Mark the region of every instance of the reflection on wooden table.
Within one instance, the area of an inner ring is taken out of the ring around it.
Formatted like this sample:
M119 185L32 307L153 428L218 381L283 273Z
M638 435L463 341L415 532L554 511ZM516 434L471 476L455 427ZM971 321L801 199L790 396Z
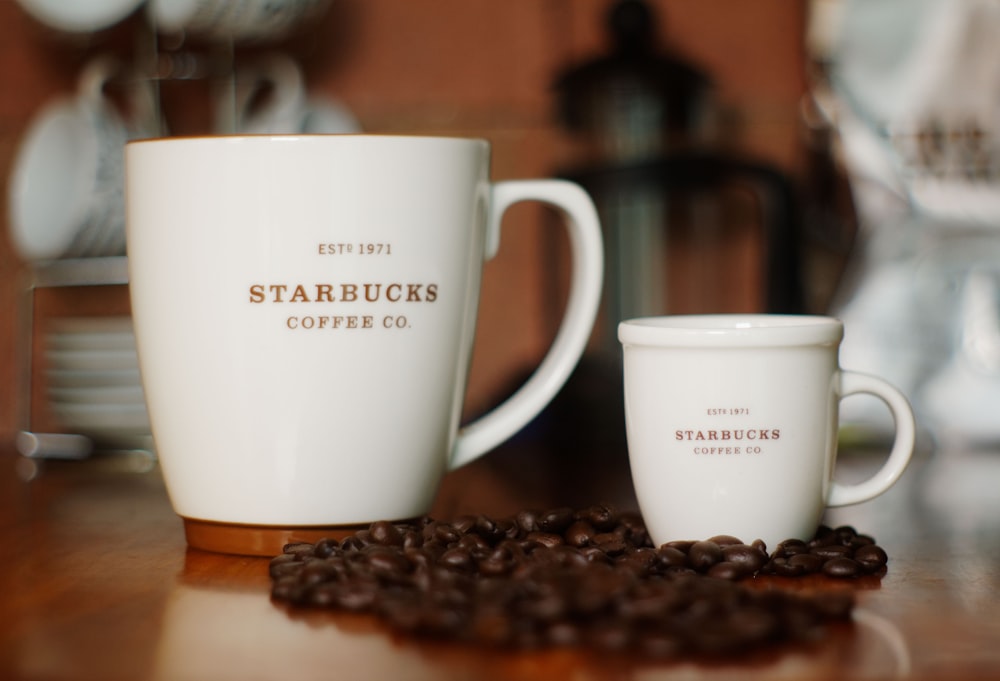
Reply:
M0 561L0 677L15 679L249 679L254 678L465 679L884 678L1000 678L1000 620L994 616L1000 597L1000 452L973 453L945 451L920 454L897 487L872 502L829 513L829 524L850 524L875 537L890 555L889 572L880 580L867 579L851 584L859 596L853 624L833 627L817 646L777 648L734 661L657 663L568 649L515 653L420 641L393 634L372 617L292 610L269 599L268 560L211 554L185 548L180 520L171 511L157 470L139 473L122 471L118 462L103 460L46 465L29 484L14 476L13 451L4 451L0 489L3 557ZM590 472L569 489L553 477L567 462L551 463L544 453L515 444L447 477L432 515L445 519L469 512L503 516L527 507L612 501L626 508L630 503L626 468L618 461L577 461ZM861 476L883 453L847 452L842 458L842 476ZM586 478L603 478L604 498L596 499ZM831 582L815 578L799 588L827 588Z

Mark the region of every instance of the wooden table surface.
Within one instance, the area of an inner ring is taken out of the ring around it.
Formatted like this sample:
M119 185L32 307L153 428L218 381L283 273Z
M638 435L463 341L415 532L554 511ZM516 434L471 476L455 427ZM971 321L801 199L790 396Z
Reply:
M888 572L880 581L859 583L854 623L834 629L815 648L783 648L736 662L659 664L627 659L610 659L572 650L503 654L469 647L424 643L390 634L371 618L322 612L292 613L269 600L268 560L186 550L181 523L172 513L158 469L134 473L119 458L45 465L29 483L14 474L16 455L0 450L0 679L205 679L575 679L879 679L883 678L952 679L1000 678L1000 452L923 452L892 491L871 502L831 513L827 521L874 535L890 556ZM447 477L434 510L438 518L470 511L502 515L558 496L559 485L542 478L560 466L537 467L528 483L509 472L519 467L517 456L496 453ZM842 457L847 476L868 466L868 455L850 453ZM589 494L585 485L576 485L577 494ZM588 462L601 477L599 462Z

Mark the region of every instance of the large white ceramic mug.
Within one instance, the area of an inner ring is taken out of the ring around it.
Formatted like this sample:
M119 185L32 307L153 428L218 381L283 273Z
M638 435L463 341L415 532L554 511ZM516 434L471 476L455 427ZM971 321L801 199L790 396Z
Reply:
M561 387L586 346L599 302L602 273L601 233L592 201L578 186L559 180L489 181L490 144L474 139L348 135L255 136L154 139L130 144L126 151L129 274L138 352L154 439L170 497L193 546L242 553L276 553L285 541L328 535L340 526L426 514L444 473L472 460L504 441L532 419ZM539 200L564 212L574 260L571 289L560 331L532 379L497 409L460 429L460 418L475 329L483 264L498 251L501 216L512 203Z
M882 379L839 368L838 351L843 332L842 322L828 317L787 315L709 315L645 318L621 322L618 335L623 347L625 406L630 463L639 506L652 538L659 544L674 540L698 540L729 534L748 542L761 538L771 550L784 539L810 539L816 531L826 508L864 502L886 491L900 476L910 460L915 440L915 420L905 396ZM850 485L832 480L837 455L838 403L846 395L865 392L885 400L895 419L895 442L883 467L866 481Z

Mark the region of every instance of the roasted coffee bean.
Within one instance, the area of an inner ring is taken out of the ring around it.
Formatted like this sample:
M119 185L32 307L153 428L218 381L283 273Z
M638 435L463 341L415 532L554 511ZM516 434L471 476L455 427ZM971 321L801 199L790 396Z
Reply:
M331 555L335 552L339 545L336 539L329 538L325 538L318 541L313 548L312 555L321 558L325 558Z
M721 579L734 580L753 573L747 567L734 562L724 560L713 565L705 572L708 576Z
M372 545L363 550L371 572L377 577L385 579L397 579L406 575L411 571L413 564L403 553L384 546Z
M593 525L584 520L577 520L566 530L564 536L567 543L575 547L582 547L590 545L597 533Z
M547 548L551 548L563 544L564 540L560 534L540 531L535 531L528 534L526 538L527 542L539 544Z
M339 605L340 593L342 589L341 583L337 582L323 582L316 584L308 590L307 598L310 605L320 607L331 607Z
M834 529L833 531L836 536L837 541L841 544L847 546L858 536L857 530L851 526L841 526Z
M862 545L855 550L853 557L862 567L864 571L870 573L875 572L883 568L888 563L888 557L885 551L880 547L874 544Z
M421 533L413 529L408 529L404 534L402 544L403 548L417 548L423 545L424 541Z
M425 540L433 540L445 545L449 545L458 541L461 536L460 532L451 525L444 522L438 522L430 524L424 528L424 534Z
M365 581L348 581L340 584L334 595L337 606L349 611L367 611L375 604L378 593L377 583Z
M485 558L479 561L478 565L480 573L490 576L494 576L507 574L513 569L515 562L514 553L508 548L502 545L496 548Z
M593 546L589 546L578 549L581 554L585 557L588 562L595 563L602 563L607 564L611 563L611 559L604 551L597 547Z
M577 512L575 518L586 522L598 532L604 532L613 530L618 523L618 515L613 506L605 504L599 504L587 508Z
M573 522L575 513L570 507L561 507L559 508L551 509L543 513L537 520L538 529L542 532L557 534L565 531Z
M687 562L687 553L674 546L668 545L664 545L657 549L658 562L661 567L666 568L681 568L686 566Z
M377 521L370 526L368 532L369 539L373 544L377 544L385 546L398 546L402 544L403 538L403 533L397 526L390 522L384 521Z
M491 544L496 543L506 536L506 531L499 522L495 521L484 515L481 515L476 518L475 531L483 540Z
M676 549L686 554L690 551L691 547L696 543L694 540L674 540L663 545L665 546Z
M299 579L302 584L309 586L333 580L337 578L339 573L337 566L324 560L311 560L304 564L299 574Z
M654 549L647 547L641 547L624 553L617 558L616 563L621 566L632 570L638 574L645 575L651 573L659 558L657 553Z
M410 563L413 569L427 569L434 564L435 559L430 551L422 547L404 547L402 554Z
M875 545L875 540L871 536L859 534L851 539L850 546L855 549L865 546Z
M593 541L596 546L610 556L617 556L622 554L628 549L628 544L625 539L615 532L603 533L594 536Z
M810 553L826 560L843 557L850 556L852 552L850 547L839 544L832 544L823 546L817 546L810 549Z
M707 571L711 567L722 560L722 551L718 544L712 541L705 540L696 542L692 544L688 552L688 562L691 567L701 572Z
M283 553L271 559L269 566L269 573L272 578L277 578L284 575L297 573L301 568L301 562L298 556L293 553Z
M557 559L557 564L565 566L584 566L589 562L586 556L575 548L564 544L553 548L551 552Z
M491 544L481 536L474 533L470 533L461 537L457 543L457 546L470 552L475 558L479 558L489 554L492 549Z
M474 570L476 566L473 556L467 549L457 547L448 550L443 553L439 559L441 564L451 569L468 572Z
M791 562L791 558L779 556L774 558L765 566L765 570L769 573L784 577L797 577L807 573L804 567L800 564Z
M538 531L538 518L540 512L528 509L520 511L516 516L515 520L521 532L525 535L532 532Z
M808 545L812 548L823 546L828 546L837 542L838 538L836 532L831 528L822 524L818 529L813 539L808 542Z
M514 539L519 535L520 529L515 519L513 518L504 518L497 521L498 528L502 531L503 535L500 539L501 542L505 539Z
M623 536L631 542L635 547L647 547L654 548L644 523L640 514L636 512L629 512L620 514L619 519L619 527L624 530Z
M862 571L861 565L853 559L844 557L837 557L824 561L822 569L823 573L832 577L857 577Z
M360 551L364 546L364 542L362 538L357 535L352 535L345 538L341 543L340 547L344 553L345 552Z
M298 578L297 574L288 576L282 576L274 579L272 586L272 597L279 600L283 600L295 603L303 603L302 595L305 590Z
M789 565L801 567L803 574L810 574L818 572L822 569L825 561L821 556L811 553L795 554L788 558Z
M776 553L782 556L790 556L802 553L809 553L809 545L804 541L796 539L789 539L784 541L783 541L778 545Z
M292 555L301 558L314 554L315 547L313 544L300 542L286 544L283 548L283 553Z
M748 577L771 574L790 578L816 573L841 580L884 570L888 558L872 538L857 533L854 527L820 528L812 541L783 541L770 557L759 540L747 545L735 536L719 535L703 541L676 541L654 548L637 513L619 513L607 504L575 511L565 508L522 512L513 517L497 519L468 515L449 523L424 517L408 523L376 522L339 542L291 543L269 563L273 599L304 606L374 613L397 630L416 635L501 647L527 649L544 646L584 646L603 651L624 651L664 659L686 654L730 655L782 641L807 640L827 621L849 618L854 599L842 594L807 596L775 589L750 589L739 582Z
M736 537L729 535L717 535L707 540L713 542L719 546L724 547L732 545L738 545L743 544L742 540Z
M476 528L477 521L477 517L470 515L463 515L451 522L451 525L454 530L460 534L466 534Z
M740 543L738 542L726 545L722 545L722 560L726 562L730 562L739 566L743 574L752 574L758 572L766 563L768 558L766 554L759 548Z

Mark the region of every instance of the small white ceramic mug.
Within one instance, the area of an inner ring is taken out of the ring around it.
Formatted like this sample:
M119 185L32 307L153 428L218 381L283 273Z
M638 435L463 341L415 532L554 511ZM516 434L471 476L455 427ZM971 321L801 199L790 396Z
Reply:
M31 124L18 150L9 187L10 230L15 250L26 260L122 254L124 250L123 160L124 144L132 134L122 116L105 92L105 85L121 68L112 58L102 56L88 62L81 73L75 96L58 99L44 108Z
M165 33L183 33L223 40L254 41L280 38L309 17L316 16L329 5L329 0L149 0L147 11L149 20L157 31Z
M156 447L169 494L192 546L239 553L277 553L286 541L327 536L341 526L415 517L427 513L444 472L471 461L513 435L548 403L572 370L588 340L599 302L603 260L598 220L591 199L576 185L557 180L489 181L490 144L476 139L350 135L253 136L154 139L129 144L126 154L130 288L140 366ZM459 427L475 329L483 264L498 250L501 217L509 205L523 200L545 201L564 212L573 255L571 291L561 329L533 377L507 401L473 423Z
M771 550L783 539L811 539L827 507L861 503L886 491L902 474L912 455L916 435L913 413L904 395L881 379L839 368L838 351L843 332L842 322L831 317L784 315L705 315L644 318L621 322L618 333L623 352L627 437L633 480L641 512L654 541L660 544L674 540L702 540L718 535L733 535L748 543L761 538ZM885 400L895 419L895 442L882 469L862 483L848 485L833 480L837 449L839 401L846 395L865 392Z

